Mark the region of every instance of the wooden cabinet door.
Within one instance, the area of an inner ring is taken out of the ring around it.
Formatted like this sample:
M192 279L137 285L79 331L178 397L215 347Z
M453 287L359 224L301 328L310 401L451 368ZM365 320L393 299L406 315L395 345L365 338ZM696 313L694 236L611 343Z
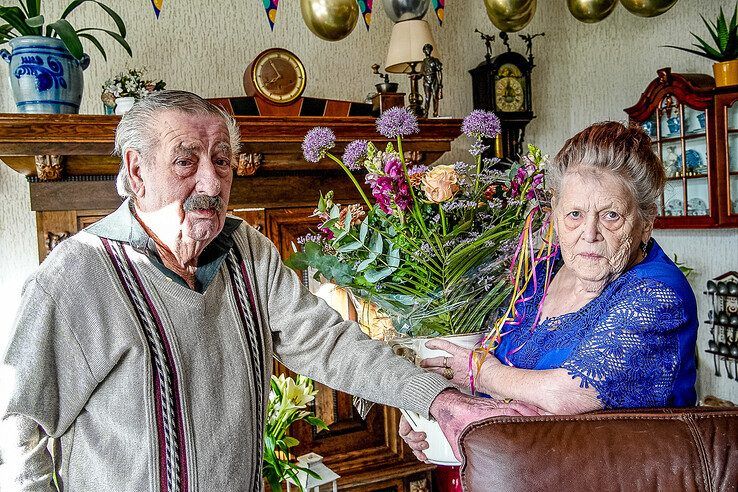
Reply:
M717 174L718 182L717 186L718 194L719 218L721 225L732 227L738 226L738 90L717 93L715 100L715 111L717 118L716 132L717 142L717 159L718 165Z

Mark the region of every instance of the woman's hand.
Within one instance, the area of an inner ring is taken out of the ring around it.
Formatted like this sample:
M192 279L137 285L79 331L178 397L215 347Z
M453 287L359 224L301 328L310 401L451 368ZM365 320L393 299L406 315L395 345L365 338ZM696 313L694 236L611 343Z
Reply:
M470 389L469 366L469 359L471 351L443 339L433 339L426 342L426 347L432 349L442 350L452 355L441 357L433 357L422 360L420 366L445 377L458 387L466 389ZM482 384L483 380L489 378L490 374L494 369L494 367L501 364L494 355L489 354L486 358L478 375L476 372L476 363L471 367L474 371L475 383L475 389L488 393Z
M401 417L398 431L400 436L408 445L412 450L417 459L424 462L427 462L427 458L423 451L429 447L428 443L426 440L426 434L423 432L416 432L412 430L412 428L404 416Z

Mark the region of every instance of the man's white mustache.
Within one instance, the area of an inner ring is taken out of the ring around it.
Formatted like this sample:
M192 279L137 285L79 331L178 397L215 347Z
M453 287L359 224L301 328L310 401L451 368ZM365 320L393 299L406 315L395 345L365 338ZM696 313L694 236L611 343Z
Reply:
M219 212L225 208L225 205L220 196L211 196L203 194L192 196L185 201L183 207L185 212L190 212L196 210L215 210Z

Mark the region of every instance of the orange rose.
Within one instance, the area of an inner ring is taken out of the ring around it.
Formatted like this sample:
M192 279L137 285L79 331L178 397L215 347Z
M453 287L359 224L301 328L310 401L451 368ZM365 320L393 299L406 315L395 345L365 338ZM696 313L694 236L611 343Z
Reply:
M458 175L453 166L449 165L438 165L428 171L422 178L422 188L429 200L435 203L440 203L451 199L459 189L458 180Z

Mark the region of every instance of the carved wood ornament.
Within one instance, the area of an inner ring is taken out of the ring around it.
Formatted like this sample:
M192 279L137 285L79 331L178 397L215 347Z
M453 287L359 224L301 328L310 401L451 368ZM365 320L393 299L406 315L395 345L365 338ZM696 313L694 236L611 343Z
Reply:
M72 233L67 231L61 232L50 232L46 232L45 243L47 255L57 246L64 240L72 236Z
M48 181L60 180L64 175L65 165L65 156L57 155L35 155L35 161L36 169L39 180Z
M263 154L259 153L244 153L240 154L236 174L243 177L253 175L263 163Z
M425 159L425 155L422 151L416 150L413 150L404 152L407 167L421 164Z

